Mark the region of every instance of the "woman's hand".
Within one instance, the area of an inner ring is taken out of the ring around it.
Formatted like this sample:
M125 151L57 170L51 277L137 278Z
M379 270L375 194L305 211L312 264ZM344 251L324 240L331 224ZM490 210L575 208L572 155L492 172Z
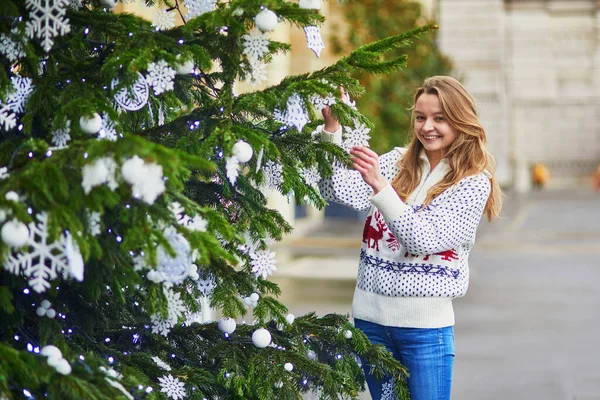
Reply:
M385 187L388 183L380 172L378 155L373 151L367 147L361 146L353 146L349 153L353 156L353 167L359 172L366 183L373 188L374 193L376 194Z

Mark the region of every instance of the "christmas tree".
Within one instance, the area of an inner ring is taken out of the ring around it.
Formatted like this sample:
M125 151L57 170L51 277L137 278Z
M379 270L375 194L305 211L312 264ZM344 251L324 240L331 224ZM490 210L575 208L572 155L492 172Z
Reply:
M317 187L319 177L330 175L333 160L349 163L347 151L331 143L320 143L312 134L320 121L320 108L328 106L344 125L373 126L338 89L355 97L365 92L352 72L388 73L404 67L405 56L384 57L386 53L410 44L412 39L433 28L427 26L365 45L330 66L304 75L286 77L277 85L238 95L233 91L236 81L260 82L274 54L291 50L289 45L271 40L269 32L279 23L291 23L305 28L311 49L321 51L319 28L325 18L307 2L236 0L164 0L164 10L152 23L130 14L111 12L111 0L3 0L0 39L0 209L2 265L0 275L0 398L99 399L296 399L311 390L320 398L355 398L365 387L358 356L370 363L376 373L397 378L396 394L406 399L405 370L383 347L375 346L342 315L292 317L276 298L280 289L267 279L277 267L270 245L292 229L280 215L267 207L266 188L273 188L296 201L325 206ZM209 307L224 317L218 321L206 321ZM251 323L237 325L236 318L251 313ZM174 26L175 13L185 22Z

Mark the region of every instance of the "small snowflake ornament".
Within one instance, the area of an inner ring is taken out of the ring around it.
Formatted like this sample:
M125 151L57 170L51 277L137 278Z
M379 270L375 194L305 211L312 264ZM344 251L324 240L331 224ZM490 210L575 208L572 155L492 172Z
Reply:
M265 174L267 188L272 189L277 189L283 182L283 175L282 177L283 166L270 160L264 165L263 169Z
M163 92L173 90L174 86L174 82L173 80L176 74L175 70L169 66L167 62L163 60L159 60L158 62L153 62L148 65L148 73L146 80L149 85L153 87L155 95L159 95Z
M216 281L213 275L207 272L201 272L199 278L196 282L198 289L203 297L207 297L216 287Z
M138 73L138 78L131 88L123 88L115 94L114 98L116 103L123 109L127 111L137 111L147 104L149 96L149 86L145 77L140 73ZM116 79L112 81L111 86L113 90L120 82Z
M25 33L30 39L37 38L42 39L41 44L45 52L49 52L54 43L53 40L56 36L64 35L70 32L71 28L69 24L69 20L65 17L66 10L69 0L25 0L26 7L30 12L26 24Z
M274 118L287 125L291 125L295 126L299 133L309 121L309 117L307 112L304 107L304 102L302 98L298 93L293 93L288 99L286 103L286 110L282 112L278 110L274 110Z
M335 97L331 96L322 97L314 95L315 96L311 96L310 100L313 105L316 109L320 111L324 108L331 105L336 104L336 100Z
M167 10L159 10L154 13L153 18L152 26L154 26L157 31L164 30L162 31L168 30L175 27L175 13L171 11Z
M273 274L273 272L277 269L275 265L276 263L275 257L275 253L268 250L259 250L248 253L251 259L250 263L252 268L251 269L255 276L260 276L264 279Z
M247 55L248 59L252 62L255 62L261 59L269 50L268 45L269 47L268 33L263 33L258 29L254 27L249 33L242 36L244 40L243 47L243 54Z
M172 248L176 254L173 258L162 245L157 248L157 255L158 267L156 271L161 281L165 281L174 284L178 284L182 282L188 277L193 261L190 244L185 237L177 232L175 228L171 227L167 227L163 233Z
M253 86L259 85L266 81L267 81L267 64L259 60L255 61L250 61L250 71L246 73L245 81Z
M359 145L360 146L368 146L370 138L370 129L366 126L359 122L358 120L354 119L354 127L344 126L345 136L344 140L341 147L349 152L353 146Z
M153 356L152 359L158 367L168 372L172 370L172 368L166 363L158 357L157 356Z
M171 328L175 325L169 318L163 318L159 313L151 315L150 319L152 326L152 333L159 334L167 337L170 332Z
M382 385L382 393L381 400L393 400L397 399L395 389L396 385L394 379L390 379Z
M160 383L161 391L168 397L174 400L184 399L186 397L185 384L175 377L170 374L167 376L159 377L158 379Z
M184 302L180 299L181 294L178 292L176 292L169 288L163 288L163 292L167 300L167 307L169 319L175 324L186 312L186 308Z
M100 226L101 214L98 212L91 212L87 211L86 214L88 226L88 230L89 232L92 236L96 236L100 234L101 232Z
M21 36L17 28L13 28L9 34L4 33L0 33L0 53L4 55L10 62L14 62L19 58L25 57L24 46Z
M316 26L308 26L304 28L307 42L307 47L314 52L317 57L320 57L321 52L325 47L321 35L320 28Z
M0 128L2 128L6 131L13 129L17 124L17 116L13 113L8 105L2 105L0 108Z
M317 166L311 166L313 167L303 169L302 172L302 176L305 180L306 184L314 188L318 187L318 185L322 178L318 171Z
M214 11L216 7L217 0L184 0L184 3L188 11L187 16L189 18L194 18L208 12Z
M67 121L66 126L63 128L58 129L52 132L52 137L51 142L56 146L62 147L67 145L71 139L70 134L70 121Z
M12 92L7 96L6 103L11 110L16 113L23 113L25 110L25 106L27 102L29 97L34 90L33 80L30 78L18 76L11 77L12 88Z
M98 132L97 140L103 140L105 139L111 141L116 141L119 136L116 130L116 126L114 122L110 119L108 113L104 112L102 116L102 123L101 128Z

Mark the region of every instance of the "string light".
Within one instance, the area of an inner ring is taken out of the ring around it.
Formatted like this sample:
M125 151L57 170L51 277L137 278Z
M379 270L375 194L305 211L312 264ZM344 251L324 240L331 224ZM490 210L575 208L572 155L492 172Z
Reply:
M26 287L23 291L24 294L28 295L30 292L31 291L27 288Z

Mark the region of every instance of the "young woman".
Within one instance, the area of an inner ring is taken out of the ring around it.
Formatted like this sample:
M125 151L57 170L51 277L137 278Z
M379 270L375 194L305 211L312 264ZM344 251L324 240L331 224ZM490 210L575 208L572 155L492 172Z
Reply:
M364 331L372 342L385 345L409 371L408 383L412 400L441 400L450 399L454 352L454 316L452 300L466 293L469 280L468 258L482 213L491 220L499 214L501 207L501 192L494 175L494 160L486 150L486 134L478 118L474 100L455 78L439 76L426 79L422 87L416 91L412 113L413 133L407 148L397 148L380 157L368 147L356 146L351 149L354 171L336 165L333 177L321 182L321 194L328 199L368 213L364 228L357 283L352 306L355 326ZM364 365L368 385L373 400L395 399L392 380L378 380L369 373L369 365ZM319 128L321 140L341 144L341 126L325 108L325 125Z

